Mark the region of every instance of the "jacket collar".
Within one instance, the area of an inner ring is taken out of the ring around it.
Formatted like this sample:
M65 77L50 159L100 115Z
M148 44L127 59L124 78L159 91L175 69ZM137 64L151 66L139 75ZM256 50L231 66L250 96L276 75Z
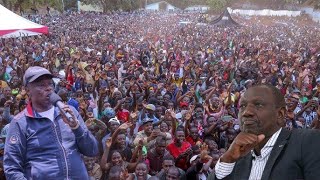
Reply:
M25 115L29 117L34 118L35 116L35 112L33 111L32 104L32 103L30 99L26 107L25 111Z
M284 128L283 127L274 145L263 172L261 180L268 180L272 169L276 161L280 154L283 150L292 132ZM251 153L248 153L247 155L243 157L240 161L237 162L237 167L239 167L235 169L234 176L237 179L245 180L249 178L252 166L252 157Z
M25 111L25 115L28 117L33 118L41 118L37 116L37 114L33 109L31 100L30 100L27 105L24 111ZM59 114L60 116L60 112L58 108L56 106L54 109L54 118L56 118Z
M288 130L284 128L282 128L281 133L280 133L278 138L274 146L268 159L262 175L262 180L268 180L273 166L274 166L275 163L280 154L284 149L284 148L286 145L291 134L291 131Z

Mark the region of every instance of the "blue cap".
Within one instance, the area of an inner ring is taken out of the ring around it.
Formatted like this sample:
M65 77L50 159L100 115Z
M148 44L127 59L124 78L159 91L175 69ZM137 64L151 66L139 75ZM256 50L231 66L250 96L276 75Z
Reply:
M115 111L111 108L107 107L109 108L107 108L103 111L103 115L109 118L111 118L115 117Z

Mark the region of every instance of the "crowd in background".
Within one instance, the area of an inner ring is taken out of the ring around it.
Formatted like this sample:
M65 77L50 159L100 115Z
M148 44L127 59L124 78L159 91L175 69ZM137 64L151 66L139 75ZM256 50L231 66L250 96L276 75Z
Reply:
M8 126L14 115L24 110L28 102L28 94L22 83L23 74L28 67L38 65L46 68L54 74L55 92L61 96L64 102L76 108L84 119L88 128L100 143L100 155L94 158L84 157L87 170L92 179L146 179L151 178L167 179L206 178L214 169L215 163L230 145L240 129L237 117L239 106L238 102L246 89L256 84L270 84L280 89L287 102L286 128L320 128L318 117L320 113L319 104L320 80L320 25L301 25L301 21L289 18L272 18L272 23L267 26L260 23L264 18L239 19L241 27L217 27L200 23L196 23L201 15L194 13L133 12L129 13L98 14L90 13L50 16L38 16L38 21L49 27L49 35L4 39L0 40L0 104L1 122L0 146L2 154ZM178 23L186 20L193 23Z

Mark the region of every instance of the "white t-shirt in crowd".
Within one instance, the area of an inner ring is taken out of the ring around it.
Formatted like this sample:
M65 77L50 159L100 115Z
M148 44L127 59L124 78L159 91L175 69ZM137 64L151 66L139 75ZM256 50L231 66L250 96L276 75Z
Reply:
M54 106L51 106L53 107L48 110L43 112L38 112L38 113L41 117L45 117L49 119L53 122L54 120Z

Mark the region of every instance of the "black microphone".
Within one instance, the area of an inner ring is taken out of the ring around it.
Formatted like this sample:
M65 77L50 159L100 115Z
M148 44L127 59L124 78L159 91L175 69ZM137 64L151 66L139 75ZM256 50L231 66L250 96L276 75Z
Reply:
M65 105L63 102L62 104L62 100L60 96L55 93L52 93L49 98L50 98L50 102L55 106L58 107L61 113L65 118L66 116L69 122L73 122L74 121L70 113L65 112L63 109L63 108Z

